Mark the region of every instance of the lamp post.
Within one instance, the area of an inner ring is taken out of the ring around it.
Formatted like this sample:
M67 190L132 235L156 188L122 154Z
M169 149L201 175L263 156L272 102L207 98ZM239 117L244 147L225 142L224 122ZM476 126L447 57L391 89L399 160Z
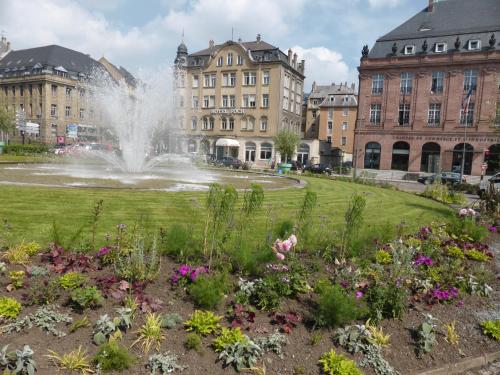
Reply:
M464 172L466 152L466 142L468 122L468 115L470 102L473 91L475 88L471 81L471 87L470 87L466 96L462 104L463 108L464 124L464 140L463 145L461 165L460 172L460 178L459 183L462 183ZM472 123L472 118L471 120L471 125Z

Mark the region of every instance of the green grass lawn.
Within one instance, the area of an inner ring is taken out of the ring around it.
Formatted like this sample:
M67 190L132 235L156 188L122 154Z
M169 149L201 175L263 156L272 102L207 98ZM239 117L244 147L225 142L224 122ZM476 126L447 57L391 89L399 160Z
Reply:
M4 154L0 154L0 164L5 163L44 163L53 162L57 160L56 155L52 154L42 155L24 155ZM60 159L62 158L57 158Z
M104 202L104 209L99 224L99 239L103 239L105 233L114 233L115 226L120 223L131 225L141 219L151 228L167 227L173 223L193 224L194 230L200 233L204 220L204 206L206 193L194 192L147 192L126 190L76 189L6 186L0 186L0 220L8 224L9 230L0 232L8 242L17 242L23 239L39 241L45 243L51 240L54 220L63 233L70 235L75 232L85 223L89 223L94 205L101 198ZM316 226L323 225L325 232L343 221L343 216L349 199L354 192L362 193L366 198L365 227L374 227L395 226L403 222L413 229L436 220L446 220L452 213L451 209L439 203L408 193L351 183L318 178L304 177L310 188L318 194L318 202L314 213ZM265 202L256 224L256 234L268 224L287 218L295 219L304 195L304 189L292 189L265 192Z

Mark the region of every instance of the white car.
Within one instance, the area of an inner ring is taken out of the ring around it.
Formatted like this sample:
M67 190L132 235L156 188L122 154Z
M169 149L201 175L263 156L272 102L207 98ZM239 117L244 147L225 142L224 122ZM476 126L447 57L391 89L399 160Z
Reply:
M497 173L490 177L484 177L481 181L479 185L478 192L478 194L480 197L491 187L497 191L499 191L500 189L500 172Z

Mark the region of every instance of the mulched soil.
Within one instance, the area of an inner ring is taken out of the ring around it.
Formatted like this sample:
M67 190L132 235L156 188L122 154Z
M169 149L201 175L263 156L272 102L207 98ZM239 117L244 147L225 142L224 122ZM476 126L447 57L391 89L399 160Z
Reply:
M417 374L423 370L441 366L461 360L465 357L472 357L500 350L500 344L483 335L474 313L494 308L500 304L500 282L497 278L492 286L495 291L491 299L469 296L465 297L463 306L448 304L429 307L422 304L414 305L402 320L387 320L380 323L385 332L391 334L391 344L384 352L385 358L402 374ZM282 359L273 354L266 355L263 361L268 374L286 375L299 374L315 375L321 374L317 363L321 354L333 348L332 331L328 330L312 331L302 323L288 335L288 345L284 348L285 354ZM49 362L45 355L49 349L62 354L82 345L92 357L97 351L97 347L91 343L92 327L83 328L62 338L56 338L35 327L30 330L25 330L18 334L0 335L0 347L8 343L11 350L27 344L34 350L39 375L52 375L58 372ZM216 355L210 347L213 337L203 338L203 352L187 351L183 345L187 334L181 324L173 329L163 331L166 337L161 347L161 352L169 351L178 355L180 364L189 366L181 374L194 375L237 374L233 368L223 368L221 363L216 361ZM159 298L164 302L162 313L178 313L186 320L195 308L184 292L170 287L168 280L178 265L163 257L161 277L146 287L146 295ZM415 346L416 331L424 319L423 313L430 313L442 322L457 321L457 331L461 338L459 346L454 347L446 342L443 335L438 334L438 343L432 352L418 359ZM267 312L257 312L256 320L247 334L252 337L272 332L279 327L270 324L271 318ZM310 299L306 296L302 296L295 301L287 301L279 311L295 311L305 317L310 315ZM106 313L110 316L115 316L115 309L120 305L112 298L108 298L100 309L85 312L92 324L102 315ZM150 374L145 365L148 359L134 347L131 352L142 356L133 368L123 373L132 374ZM122 343L129 347L136 338L135 332L142 322L143 314L139 313L135 318L132 330L125 334ZM18 290L8 293L4 287L8 282L7 277L0 277L1 295L7 295L20 300L23 290ZM63 305L62 310L70 314L75 321L83 316L64 306L64 297L58 302ZM110 274L110 270L97 270L88 274L91 278ZM224 305L219 309L218 314L224 315L233 297L228 296ZM319 332L322 336L319 344L311 345L311 337ZM21 317L36 310L37 306L23 307ZM497 246L500 242L500 236L496 235L494 241ZM365 374L375 374L371 369L364 369ZM337 352L343 353L342 349L336 348ZM9 266L9 271L17 268Z

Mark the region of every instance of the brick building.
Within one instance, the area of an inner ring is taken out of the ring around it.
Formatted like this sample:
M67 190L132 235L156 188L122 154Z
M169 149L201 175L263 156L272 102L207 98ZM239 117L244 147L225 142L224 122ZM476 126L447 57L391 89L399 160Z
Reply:
M360 85L358 115L356 126L355 149L356 166L360 168L390 170L401 170L415 172L460 171L465 147L464 174L480 175L485 156L489 152L488 173L497 172L500 167L500 117L498 113L500 100L500 44L497 39L500 35L500 2L496 0L450 0L442 1L430 0L426 8L377 41L370 51L366 45L363 49L359 72ZM468 92L472 92L468 112L463 109Z

